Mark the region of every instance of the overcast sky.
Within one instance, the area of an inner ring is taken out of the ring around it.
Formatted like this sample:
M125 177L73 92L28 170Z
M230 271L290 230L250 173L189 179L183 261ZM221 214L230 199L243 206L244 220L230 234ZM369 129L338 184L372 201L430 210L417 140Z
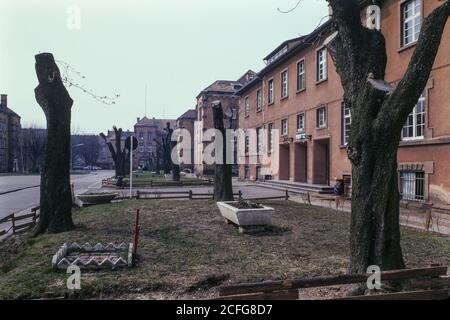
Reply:
M109 96L121 94L115 105L105 106L76 88L68 88L74 102L72 113L72 129L84 133L98 133L116 125L130 130L138 117L143 117L145 113L145 88L147 84L147 117L176 118L196 104L195 96L215 80L237 80L248 68L258 72L264 65L262 58L283 41L312 31L327 13L326 0L304 0L298 9L289 14L279 13L277 8L286 10L294 6L297 0L86 0L0 0L0 93L8 94L8 105L22 117L22 126L36 125L45 127L45 117L34 98L34 89L37 83L34 67L34 54L41 52L52 52L57 60L65 61L87 78L78 81L98 95ZM70 30L67 25L69 15L66 11L73 4L81 9L81 22L79 30Z

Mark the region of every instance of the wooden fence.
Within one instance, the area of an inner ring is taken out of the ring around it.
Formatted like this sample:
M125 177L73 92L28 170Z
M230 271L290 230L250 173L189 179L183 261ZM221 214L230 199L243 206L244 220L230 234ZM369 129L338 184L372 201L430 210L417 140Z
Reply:
M371 274L345 274L343 275L295 279L289 280L270 281L255 283L247 283L223 286L219 287L219 296L216 300L267 300L271 299L286 300L297 300L299 297L299 289L351 284L365 283ZM425 268L397 270L381 272L381 281L404 280L409 280L409 287L408 291L403 292L338 298L341 299L370 300L409 299L434 300L449 298L450 277L447 276L447 266L433 266Z
M210 193L202 193L198 192L196 193L191 190L185 191L143 191L137 190L135 198L138 199L187 199L192 200L203 199L214 200L214 194ZM278 196L263 197L249 198L245 198L241 190L240 190L232 195L237 197L239 201L242 200L256 201L265 200L283 199L288 200L289 198L289 194L287 190L286 190L284 195ZM127 197L122 197L125 199Z
M10 224L10 227L6 229L0 231L0 236L6 235L12 231L12 234L19 234L28 231L33 228L36 224L39 218L40 213L39 212L40 207L34 207L29 214L21 215L17 215L15 212L1 219L0 220L0 226L3 224Z

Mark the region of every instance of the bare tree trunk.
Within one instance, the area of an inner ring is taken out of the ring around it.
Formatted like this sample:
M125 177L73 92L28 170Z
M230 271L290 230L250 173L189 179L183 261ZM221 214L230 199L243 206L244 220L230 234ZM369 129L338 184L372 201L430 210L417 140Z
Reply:
M215 201L234 201L232 183L232 165L226 163L226 154L227 148L226 133L223 120L224 116L222 107L220 102L212 107L213 113L214 128L220 131L222 137L223 145L222 149L223 153L223 164L215 164L214 197ZM217 155L217 149L216 151L216 157ZM216 146L216 148L221 146Z
M47 120L47 135L43 167L41 175L40 217L35 234L39 234L47 231L51 233L57 233L67 231L73 229L74 225L72 219L72 200L70 182L70 135L71 109L73 102L62 82L59 70L51 53L43 53L35 56L36 64L35 63L36 72L39 83L35 90L35 94L36 100L43 110Z

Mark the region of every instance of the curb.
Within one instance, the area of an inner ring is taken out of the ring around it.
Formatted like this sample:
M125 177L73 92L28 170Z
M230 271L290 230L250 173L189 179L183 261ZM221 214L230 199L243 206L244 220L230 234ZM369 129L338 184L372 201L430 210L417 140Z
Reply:
M3 195L16 192L24 190L33 188L40 187L40 185L33 185L35 186L30 186L16 189L12 190L9 190L4 192L0 192L0 195Z

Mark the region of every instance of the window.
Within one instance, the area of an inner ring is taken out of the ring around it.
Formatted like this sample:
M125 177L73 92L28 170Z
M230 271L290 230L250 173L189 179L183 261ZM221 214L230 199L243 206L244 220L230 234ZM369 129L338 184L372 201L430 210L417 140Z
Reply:
M268 152L271 153L273 152L273 123L269 123L268 126Z
M425 175L423 171L416 172L402 171L400 174L400 191L401 199L406 200L420 201L424 201L425 199L424 189Z
M281 97L282 99L288 97L288 71L286 70L281 73Z
M300 132L304 132L305 130L305 113L302 113L297 115L297 131Z
M244 102L244 116L247 117L249 116L249 97L245 97Z
M281 121L282 135L288 135L288 119L282 119Z
M139 138L140 140L144 140L144 133L143 132L139 132Z
M405 124L402 131L402 140L407 140L422 139L424 138L425 120L425 96L426 95L422 94L417 104L409 115Z
M408 45L417 41L419 37L421 26L421 20L422 0L412 0L407 2L402 5L402 46Z
M256 93L256 111L259 112L262 110L262 96L261 89L258 89Z
M268 104L272 104L274 101L274 84L273 79L268 81Z
M257 133L257 153L258 155L262 154L263 148L263 139L262 132L263 134L262 128L258 128L256 129Z
M300 91L305 89L305 61L303 60L297 64L297 91Z
M232 119L235 120L237 119L237 115L236 108L232 107L234 108L231 108L232 114Z
M342 145L347 145L348 143L350 131L351 119L351 114L350 107L346 106L343 102L342 104Z
M322 107L318 109L317 108L316 117L316 124L317 128L323 128L327 126L326 107Z
M142 146L139 147L139 152L142 153L144 152L144 147Z
M327 79L327 52L326 48L320 49L322 50L317 51L317 82L323 81Z

